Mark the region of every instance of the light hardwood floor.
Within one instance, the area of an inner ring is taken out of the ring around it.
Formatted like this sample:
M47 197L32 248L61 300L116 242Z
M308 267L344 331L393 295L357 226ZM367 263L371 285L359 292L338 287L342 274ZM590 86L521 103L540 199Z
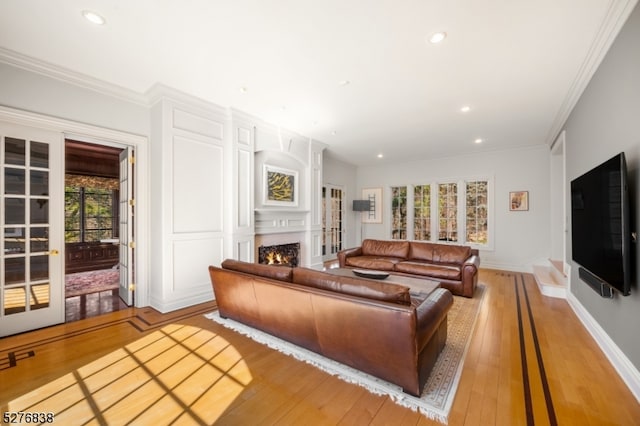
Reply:
M349 384L225 329L202 316L216 307L213 302L163 315L149 308L124 310L101 316L6 338L0 340L0 412L14 411L19 407L37 406L56 411L56 424L168 424L175 420L175 424L371 424L422 425L439 424L355 385ZM621 380L565 301L540 295L532 275L481 269L480 280L486 287L485 299L478 318L449 420L449 425L632 425L640 423L640 405Z

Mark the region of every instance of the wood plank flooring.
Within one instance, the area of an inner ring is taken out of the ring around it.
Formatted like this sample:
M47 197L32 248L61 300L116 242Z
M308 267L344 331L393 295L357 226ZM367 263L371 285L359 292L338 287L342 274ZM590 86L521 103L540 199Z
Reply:
M215 302L211 302L163 315L150 308L128 309L6 338L0 340L0 412L11 411L35 399L60 412L55 419L61 424L202 424L261 424L430 425L439 424L355 385L349 384L234 333L205 318L203 314L215 310ZM478 318L449 420L449 425L634 425L640 422L640 405L622 381L564 300L550 298L540 295L532 275L482 269L479 281L486 286L485 299ZM114 365L121 374L104 378ZM203 362L203 352L215 362ZM80 414L89 412L90 416L81 420Z

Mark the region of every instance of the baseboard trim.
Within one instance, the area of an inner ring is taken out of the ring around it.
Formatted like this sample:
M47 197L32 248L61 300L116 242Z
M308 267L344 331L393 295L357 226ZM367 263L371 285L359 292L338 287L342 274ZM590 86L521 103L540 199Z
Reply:
M202 303L209 302L215 299L211 290L190 295L179 299L173 299L169 301L156 299L152 297L150 306L158 311L162 313L166 313L170 312Z
M631 362L615 343L573 294L569 291L567 295L567 301L581 322L594 339L597 345L601 348L616 371L625 383L640 404L640 372Z
M481 257L480 268L483 269L483 268L490 269L506 271L528 273L532 273L533 270L531 265L526 265L504 264L492 262L484 262Z

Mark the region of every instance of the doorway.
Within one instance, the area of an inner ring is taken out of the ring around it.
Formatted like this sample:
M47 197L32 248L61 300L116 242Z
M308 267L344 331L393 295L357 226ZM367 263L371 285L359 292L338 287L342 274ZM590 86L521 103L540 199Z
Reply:
M65 304L65 321L68 322L116 311L127 308L132 302L132 298L125 294L121 298L120 287L128 288L126 273L129 263L123 263L123 257L127 257L121 244L122 232L127 233L127 225L131 222L127 210L121 208L121 198L123 175L126 182L127 172L123 173L121 165L121 156L127 156L127 148L66 139L65 144ZM129 197L126 189L124 196Z

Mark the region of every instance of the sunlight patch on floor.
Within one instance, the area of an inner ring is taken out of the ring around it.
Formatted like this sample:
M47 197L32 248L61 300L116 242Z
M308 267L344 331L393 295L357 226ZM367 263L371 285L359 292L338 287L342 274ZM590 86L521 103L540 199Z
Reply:
M37 412L51 412L55 414L55 421L64 424L94 422L113 424L123 424L131 422L150 424L169 423L176 420L187 423L200 422L210 424L215 422L251 381L252 376L240 353L224 339L213 332L196 327L171 324L66 375L18 398L8 404L8 411Z

